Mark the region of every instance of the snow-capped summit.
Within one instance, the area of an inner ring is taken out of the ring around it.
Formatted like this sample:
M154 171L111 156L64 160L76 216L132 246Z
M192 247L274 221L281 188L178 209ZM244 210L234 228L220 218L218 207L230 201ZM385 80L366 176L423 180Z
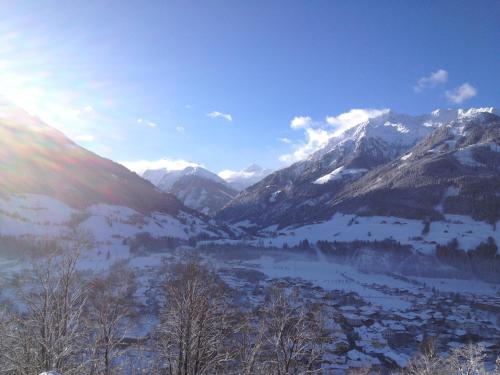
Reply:
M320 158L325 154L339 145L350 141L358 143L367 138L376 138L383 141L389 145L400 145L407 146L415 144L417 141L428 135L437 128L445 124L461 118L480 116L485 113L497 113L493 107L487 107L483 108L457 109L437 109L427 114L413 116L396 112L392 110L388 110L379 115L348 129L343 132L332 137L328 144L322 149L315 154L311 155L312 160Z
M463 109L459 109L458 112L458 117L472 117L486 113L494 114L498 114L498 111L493 107L483 107L481 108L471 108L467 110Z

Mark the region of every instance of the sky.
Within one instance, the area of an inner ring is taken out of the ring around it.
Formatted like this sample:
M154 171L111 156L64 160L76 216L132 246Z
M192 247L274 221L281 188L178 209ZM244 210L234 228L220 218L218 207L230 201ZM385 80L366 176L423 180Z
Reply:
M377 115L390 108L398 112L420 114L439 108L499 107L500 101L500 1L349 1L295 0L113 1L0 1L0 95L61 130L79 144L101 155L140 170L149 167L174 167L197 163L215 172L240 170L254 162L267 168L280 168L305 157L320 147L338 130Z

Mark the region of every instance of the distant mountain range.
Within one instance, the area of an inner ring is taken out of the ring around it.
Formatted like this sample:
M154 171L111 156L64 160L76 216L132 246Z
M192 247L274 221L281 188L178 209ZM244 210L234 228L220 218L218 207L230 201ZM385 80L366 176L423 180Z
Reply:
M307 159L275 172L241 193L218 213L217 219L232 222L249 221L260 227L275 225L279 227L294 225L305 225L329 219L337 212L355 214L364 216L383 215L432 220L441 218L444 213L462 214L494 223L500 218L500 198L498 191L500 184L500 119L492 108L465 110L437 110L429 114L418 116L410 116L389 111L356 126L331 139L327 146L313 154Z
M142 177L150 181L162 191L174 194L177 198L187 206L197 210L209 216L213 215L238 194L238 191L234 189L225 181L217 175L199 166L196 167L190 166L180 170L171 170L165 169L147 170L143 173Z
M55 129L17 108L0 102L0 234L63 232L69 228L79 228L94 232L104 244L113 236L117 246L144 231L158 237L173 237L187 241L191 239L245 239L251 241L266 238L268 244L279 246L297 243L307 238L311 240L382 240L392 237L429 252L436 243L445 243L453 238L463 238L464 246L472 248L491 234L498 239L497 223L500 218L500 118L493 108L462 110L437 110L421 116L411 116L388 111L332 137L327 145L307 158L283 169L271 172L255 165L238 172L225 171L217 175L201 167L189 167L182 170L149 170L141 177L122 166L82 148ZM427 237L424 233L433 222L437 223Z
M214 173L200 166L190 166L180 170L170 170L166 168L146 170L141 176L148 180L156 186L162 191L174 194L177 198L187 206L210 216L214 215L234 198L235 198L240 191L259 181L272 172L254 164L240 171L225 171L221 172L222 178Z

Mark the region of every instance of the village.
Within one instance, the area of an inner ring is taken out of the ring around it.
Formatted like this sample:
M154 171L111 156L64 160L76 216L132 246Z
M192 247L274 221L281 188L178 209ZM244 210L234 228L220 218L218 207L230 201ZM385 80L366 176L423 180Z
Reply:
M443 292L417 281L396 275L391 276L401 278L413 285L413 288L395 288L385 285L373 283L364 283L362 287L378 291L385 295L381 299L397 299L402 298L408 303L406 308L384 308L384 302L373 297L368 300L363 298L357 293L343 290L342 283L355 282L347 276L331 281L331 288L324 288L297 277L267 278L259 272L239 269L220 269L220 274L227 283L245 296L250 304L264 300L266 287L272 285L297 291L303 304L319 304L325 309L328 329L331 336L331 344L327 346L323 359L323 369L329 374L343 374L349 369L358 368L387 373L405 367L420 348L432 341L439 353L448 353L453 349L471 343L484 345L487 361L493 366L500 351L500 293L495 296L472 293ZM333 284L339 285L337 290Z

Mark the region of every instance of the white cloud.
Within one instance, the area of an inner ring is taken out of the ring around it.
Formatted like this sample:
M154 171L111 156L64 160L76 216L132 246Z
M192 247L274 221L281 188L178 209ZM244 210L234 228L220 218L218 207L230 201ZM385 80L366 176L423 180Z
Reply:
M241 178L250 178L256 173L252 172L248 172L244 170L237 171L226 169L227 170L223 170L218 173L218 176L227 181L228 181Z
M143 125L150 128L156 128L157 126L158 125L154 122L153 121L147 120L143 118L138 118L136 121L138 124Z
M74 138L76 141L85 142L90 142L94 141L95 137L89 134L82 134L74 137Z
M226 169L218 173L218 176L222 178L232 186L238 190L242 190L251 185L257 182L272 172L272 170L266 169L254 164L246 168L238 171Z
M138 124L146 126L149 128L155 128L158 126L155 122L148 120L145 119L141 117L139 117L136 121Z
M200 164L180 159L160 159L158 160L154 160L122 161L120 163L132 171L133 171L140 175L145 171L149 169L166 169L170 171L177 170L182 170L190 166L203 166Z
M306 141L300 144L295 146L295 151L290 154L281 155L279 158L280 161L289 163L305 159L307 157L327 144L332 135L331 133L324 129L307 128L305 131Z
M348 129L372 118L388 113L389 109L351 109L350 111L334 116L330 116L326 117L325 122L317 122L308 117L296 117L295 127L291 122L292 128L297 129L304 128L305 139L303 141L293 145L293 152L279 156L279 160L283 162L289 163L305 159L310 155L320 149L326 146L330 139L339 135Z
M418 93L422 92L425 88L430 87L434 87L439 84L447 82L448 76L448 71L441 69L437 71L432 73L428 76L420 78L417 82L417 84L413 87L414 91Z
M336 128L335 134L337 135L350 128L368 120L371 118L379 116L389 112L389 109L351 109L350 111L341 114L337 116L326 116L326 122Z
M287 144L291 144L292 143L291 139L284 137L280 138L278 138L279 141Z
M80 109L75 109L72 111L73 115L82 117L94 115L96 114L94 109L95 108L90 105L88 105Z
M311 117L307 116L295 116L290 123L290 127L293 129L305 128L310 126L312 125L312 121Z
M476 96L477 94L477 89L468 83L465 83L455 89L446 91L446 96L448 100L452 103L459 104L464 102L464 101Z
M229 122L232 122L232 116L233 115L224 113L217 111L213 111L211 112L206 114L206 116L214 119L217 118L222 118Z
M176 129L177 132L181 134L184 134L185 132L185 128L182 126L177 126Z

